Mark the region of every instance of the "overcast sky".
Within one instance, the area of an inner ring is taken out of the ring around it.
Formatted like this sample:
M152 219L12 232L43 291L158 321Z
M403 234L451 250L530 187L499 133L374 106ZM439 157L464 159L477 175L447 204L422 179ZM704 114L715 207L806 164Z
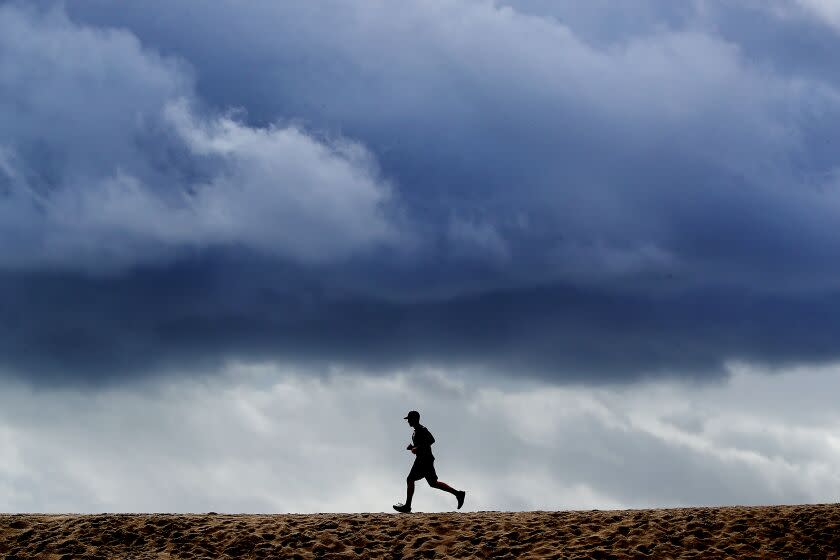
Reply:
M315 2L156 0L127 4L113 0L0 0L0 511L385 511L402 498L410 460L405 412L415 408L435 436L440 479L469 492L465 508L510 510L840 501L840 412L831 400L840 388L840 67L840 9L834 0L632 0L431 0ZM425 512L452 509L451 497L420 485L414 507Z

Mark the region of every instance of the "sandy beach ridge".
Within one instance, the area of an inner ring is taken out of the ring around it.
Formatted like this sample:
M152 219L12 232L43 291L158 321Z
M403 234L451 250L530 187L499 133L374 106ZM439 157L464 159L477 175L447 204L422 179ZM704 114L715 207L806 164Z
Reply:
M387 514L213 514L0 514L0 557L9 560L32 558L52 560L133 559L311 559L421 558L592 559L774 558L833 559L840 557L840 505L836 504L624 510L441 513Z

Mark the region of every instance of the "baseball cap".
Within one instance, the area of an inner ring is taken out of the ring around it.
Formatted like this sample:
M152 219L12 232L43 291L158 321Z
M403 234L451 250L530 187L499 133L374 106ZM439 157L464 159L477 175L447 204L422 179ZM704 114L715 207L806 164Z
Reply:
M413 417L414 417L419 419L420 415L418 411L412 410L413 411L409 411L406 417L403 418L405 419L409 419Z

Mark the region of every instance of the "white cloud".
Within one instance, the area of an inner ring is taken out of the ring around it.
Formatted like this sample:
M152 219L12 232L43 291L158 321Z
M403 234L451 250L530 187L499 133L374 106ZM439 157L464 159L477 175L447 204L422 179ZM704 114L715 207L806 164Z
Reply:
M437 469L441 479L469 491L468 509L574 509L723 504L837 501L840 497L840 479L834 467L840 459L837 435L840 417L830 401L840 385L840 373L836 367L771 375L735 365L729 383L718 385L652 384L621 388L550 387L531 383L520 386L477 384L473 377L422 369L375 379L337 370L312 379L281 366L234 364L222 376L203 380L173 379L91 393L38 389L6 383L0 396L0 441L5 449L0 466L0 494L6 511L231 511L256 512L385 511L404 497L404 478L412 458L403 450L411 432L401 417L416 407L436 437ZM452 510L452 497L419 484L415 500L416 509L424 511ZM791 385L797 386L797 401L788 400Z
M194 116L183 101L167 105L165 116L197 156L219 157L229 163L226 172L213 177L208 185L199 185L195 205L202 228L222 242L236 240L264 251L303 260L328 260L389 239L395 233L384 217L383 206L387 201L389 190L376 176L376 165L371 155L359 144L340 139L329 144L316 141L301 130L293 127L250 128L227 117L201 121Z

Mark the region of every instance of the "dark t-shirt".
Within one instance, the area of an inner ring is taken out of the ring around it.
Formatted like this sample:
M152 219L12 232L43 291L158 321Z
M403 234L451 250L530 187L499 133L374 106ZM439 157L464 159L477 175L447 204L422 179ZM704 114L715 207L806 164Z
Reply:
M433 461L434 457L431 450L431 445L434 443L435 439L426 427L418 424L412 436L412 443L416 449L416 460L421 461Z

